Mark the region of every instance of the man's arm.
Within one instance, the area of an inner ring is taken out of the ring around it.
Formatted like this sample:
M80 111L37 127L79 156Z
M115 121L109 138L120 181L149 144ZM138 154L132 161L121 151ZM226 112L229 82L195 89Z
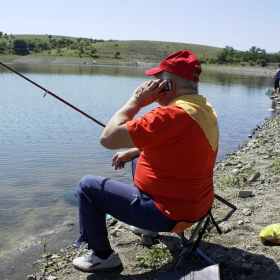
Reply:
M161 81L158 79L156 80L152 80L145 82L137 88L134 92L132 96L127 102L120 110L115 113L106 126L102 133L100 137L100 142L104 147L110 149L129 148L136 147L127 129L126 122L132 120L142 107L147 106L155 101L157 96L162 88L166 85L167 81Z

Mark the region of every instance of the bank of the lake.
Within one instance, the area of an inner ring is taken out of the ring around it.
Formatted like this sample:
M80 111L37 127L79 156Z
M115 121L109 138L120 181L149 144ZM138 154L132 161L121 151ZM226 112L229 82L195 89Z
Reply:
M279 172L280 138L279 128L280 118L278 114L275 118L269 119L256 131L256 138L245 143L239 150L232 153L224 160L216 164L214 177L215 185L215 193L221 196L236 206L237 210L232 213L232 209L217 200L214 204L213 215L223 231L222 235L217 234L215 227L211 227L211 231L203 238L202 245L203 251L216 262L221 263L225 279L246 280L255 279L278 280L280 273L280 257L279 246L266 246L261 243L258 237L259 233L265 226L279 222L280 203L279 202L280 180ZM46 268L39 273L31 275L26 279L65 279L69 280L88 279L156 279L157 275L171 268L173 262L165 262L163 258L159 260L154 269L143 267L136 260L137 255L149 257L150 248L142 246L140 238L129 231L128 226L112 219L108 224L110 240L113 246L119 253L124 267L122 271L109 273L93 274L86 274L76 270L72 266L71 262L73 258L82 253L82 251L76 251L71 245L65 249L68 253L59 250L64 248L57 243L57 250L53 250L54 255L48 258L53 260L47 263L45 259L41 259ZM160 241L167 247L174 259L180 250L179 241L175 234L161 233ZM238 197L241 190L252 190L252 195L246 198ZM38 257L43 251L38 251Z

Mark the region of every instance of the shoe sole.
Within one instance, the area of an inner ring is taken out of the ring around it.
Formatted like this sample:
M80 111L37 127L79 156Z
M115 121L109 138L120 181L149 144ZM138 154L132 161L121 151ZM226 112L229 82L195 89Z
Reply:
M77 270L87 273L103 272L107 272L119 270L123 269L123 267L122 262L121 264L115 267L109 268L94 269L90 270L85 270L74 265L74 268Z

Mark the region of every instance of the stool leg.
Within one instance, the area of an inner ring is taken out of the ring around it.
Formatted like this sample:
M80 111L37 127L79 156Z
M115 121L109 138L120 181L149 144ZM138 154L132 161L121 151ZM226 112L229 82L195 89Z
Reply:
M174 265L172 269L172 271L178 270L177 269L178 267L183 258L187 252L189 248L185 247L181 252Z
M172 269L172 271L178 270L177 269L178 267L183 258L187 253L189 251L194 251L191 253L196 253L202 257L205 260L211 264L216 264L198 248L197 247L198 244L194 243L194 239L198 233L202 225L205 220L206 219L203 229L204 232L206 228L210 218L206 218L205 216L205 218L201 219L197 225L191 236L189 240L184 236L184 232L180 233L181 240L181 244L183 244L183 248L176 261ZM201 242L200 241L200 237L198 241L197 243ZM187 263L186 261L185 265Z
M196 250L196 254L197 253L204 259L211 264L216 264L206 255L198 248Z
M172 269L172 271L178 270L177 269L178 267L183 258L191 248L189 247L184 247L176 261ZM206 255L205 255L198 247L195 252L205 260L211 264L216 264ZM187 264L187 263L188 262L184 263Z
M214 194L215 198L222 202L228 206L235 210L237 209L237 207L229 202L223 198L216 194Z

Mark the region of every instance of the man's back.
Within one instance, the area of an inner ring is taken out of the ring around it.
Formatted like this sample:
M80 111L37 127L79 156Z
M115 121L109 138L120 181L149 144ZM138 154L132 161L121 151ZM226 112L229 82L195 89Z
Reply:
M149 195L153 196L155 203L162 213L174 220L187 220L194 221L200 218L208 211L212 204L214 198L213 185L213 170L218 148L218 141L219 135L217 121L215 112L202 96L197 95L187 96L187 95L177 99L168 106L158 107L139 119L127 123L132 138L138 148L142 150L137 165L135 177L134 181L136 186Z

